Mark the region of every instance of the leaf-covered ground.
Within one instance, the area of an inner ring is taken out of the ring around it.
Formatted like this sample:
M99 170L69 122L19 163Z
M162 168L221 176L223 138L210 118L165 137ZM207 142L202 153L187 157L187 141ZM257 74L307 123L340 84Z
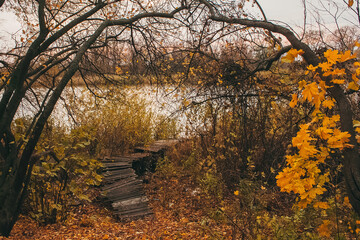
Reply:
M165 179L153 178L147 186L147 191L154 214L143 219L125 222L121 222L113 218L110 211L98 204L87 204L74 208L66 222L43 226L26 216L21 216L14 228L9 238L0 237L1 240L8 239L18 240L25 239L98 239L209 239L231 239L231 228L227 225L216 222L209 217L209 213L202 210L212 205L210 200L196 188L189 178L183 177L180 179L174 177Z

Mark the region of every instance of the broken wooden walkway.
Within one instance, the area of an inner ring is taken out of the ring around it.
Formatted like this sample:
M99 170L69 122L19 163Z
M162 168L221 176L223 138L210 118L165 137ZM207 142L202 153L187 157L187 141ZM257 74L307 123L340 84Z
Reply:
M166 149L176 144L177 140L160 140L147 147L141 147L134 149L134 153L123 156L117 156L105 157L101 160L104 165L103 174L104 178L101 188L102 195L105 201L110 204L113 212L119 219L131 219L141 217L151 214L153 214L148 204L148 198L147 198L143 188L143 180L140 179L145 173L147 171L154 171L156 166L156 162L159 157L164 157Z

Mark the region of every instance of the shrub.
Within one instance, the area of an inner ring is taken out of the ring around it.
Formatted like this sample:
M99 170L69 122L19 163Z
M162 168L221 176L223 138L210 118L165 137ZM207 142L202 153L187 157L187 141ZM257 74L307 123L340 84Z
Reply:
M95 139L93 134L94 130L89 128L77 128L68 133L65 128L55 124L52 119L47 125L36 148L36 153L33 157L34 164L28 190L29 195L26 204L26 209L31 216L43 224L53 223L65 220L70 207L83 201L90 201L89 192L91 186L100 184L102 178L98 171L102 165L91 153L92 145ZM30 122L27 118L20 118L15 121L14 127L17 131L16 137L26 139L26 134L25 130Z
M86 126L96 129L95 135L98 142L98 151L108 154L118 154L126 152L135 147L141 145L146 145L157 139L175 138L177 134L177 124L175 120L168 119L164 116L153 112L148 101L144 98L131 91L131 89L110 89L105 99L96 99L89 93L83 93L80 98L68 97L73 100L71 104L77 124L81 126ZM86 106L85 110L78 106Z

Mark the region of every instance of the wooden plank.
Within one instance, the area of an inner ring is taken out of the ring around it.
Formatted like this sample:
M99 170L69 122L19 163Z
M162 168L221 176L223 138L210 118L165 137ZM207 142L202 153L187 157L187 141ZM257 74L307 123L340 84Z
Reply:
M142 183L140 182L138 183L134 183L126 185L117 185L113 186L113 188L106 190L106 196L111 196L116 194L117 195L122 192L124 192L124 193L129 191L129 189L136 188L136 189L141 188L142 190Z
M142 186L140 185L136 186L132 186L127 188L118 189L111 191L107 192L106 197L110 199L123 198L130 198L131 195L135 193L139 193L143 195L142 188Z
M133 153L129 155L128 156L128 157L134 160L141 159L149 157L151 157L151 154L149 153L145 153L135 152L137 153Z
M105 184L105 185L114 184L112 183L117 183L122 180L125 179L132 178L130 177L135 177L135 175L133 174L130 174L126 175L119 175L111 176L103 180Z
M147 147L139 147L135 148L135 151L143 152L147 152L154 153L156 154L161 152L164 151L170 147L174 145L179 141L174 139L170 139L168 140L159 140L155 142L151 145Z
M120 215L128 215L141 212L147 212L152 210L148 207L147 203L146 205L145 205L134 207L130 209L118 209L120 210L114 209L114 213Z
M137 205L146 204L147 207L148 199L147 197L143 195L144 196L133 198L132 198L120 201L114 202L112 203L112 207L115 208L131 209L131 208L135 206L136 207Z
M143 182L135 177L129 177L131 178L123 179L120 181L115 182L111 184L106 185L102 187L101 186L102 191L107 191L124 187L137 183L135 184L140 184Z
M107 170L103 171L103 176L106 177L114 175L123 174L135 174L135 171L131 168L123 168L121 169L115 169Z
M118 214L126 214L131 212L135 212L146 211L150 210L147 203L145 202L137 204L136 204L129 206L126 208L119 207L115 208L114 207L114 212Z
M135 198L144 196L144 193L137 191L132 191L134 192L130 192L125 195L120 195L122 194L114 196L113 194L113 196L109 196L108 199L110 203L114 202L121 201L131 198Z
M117 156L105 157L101 160L104 165L103 172L104 179L102 188L101 186L102 194L105 196L104 201L109 202L111 205L114 213L121 219L134 218L141 217L152 214L152 212L148 205L148 199L144 192L142 180L138 179L136 174L141 174L142 172L151 170L156 163L156 159L160 156L164 154L165 150L179 141L175 140L160 140L147 147L140 147L135 150L138 152L122 156Z
M145 195L141 192L133 191L135 192L128 193L124 195L111 196L104 198L104 202L112 204L112 203L126 200L130 198L144 197L143 196Z
M141 152L139 153L145 152L156 153L154 154L161 152L159 151L164 150L160 147L156 146L151 146L147 147L139 147L135 148L135 151Z
M146 203L148 202L148 198L144 195L143 196L132 198L126 200L118 201L114 202L112 205L114 208L119 207L126 208L132 205L134 205L142 203Z
M132 189L141 189L143 188L141 183L137 183L139 184L133 184L125 186L114 188L110 190L108 190L106 195L108 196L117 195L123 193L129 192Z
M119 184L119 181L126 180L126 179L135 178L135 175L130 175L129 173L125 179L124 176L118 175L117 176L113 176L110 178L108 178L103 180L104 186L106 185Z
M131 162L137 159L145 158L150 156L152 154L146 153L141 153L138 152L129 154L125 155L119 156L108 157L104 157L101 161L104 163L109 163L124 162L124 163L128 162L132 163Z
M133 171L122 172L113 174L109 173L106 176L105 174L105 178L104 180L106 181L110 181L114 179L118 179L119 180L127 178L134 176L135 177L136 175L134 171L132 170Z
M106 168L131 168L132 164L128 162L114 162L112 163L103 163L105 169Z
M127 162L132 160L133 158L129 155L124 155L122 156L107 156L102 159L102 161L107 162Z

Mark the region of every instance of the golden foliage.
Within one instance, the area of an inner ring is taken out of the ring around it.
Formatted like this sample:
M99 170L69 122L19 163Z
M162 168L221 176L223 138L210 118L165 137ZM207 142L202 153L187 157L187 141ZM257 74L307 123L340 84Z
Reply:
M305 52L302 50L292 49L287 52L287 54L283 57L282 57L281 61L285 63L292 63L298 56L303 54Z
M333 109L335 105L335 100L328 96L326 90L333 87L328 85L318 77L319 68L323 75L333 77L331 81L334 84L343 85L347 84L345 79L340 79L337 77L346 75L346 70L337 68L337 63L342 63L355 58L350 51L340 52L337 50L327 50L324 54L326 61L316 66L308 65L308 71L312 73L306 80L299 81L300 98L297 94L293 94L292 99L289 105L293 108L300 102L302 103L306 102L315 108L311 116L312 120L309 123L301 125L297 134L292 141L292 146L296 153L286 157L287 165L277 176L277 183L281 190L288 193L292 192L298 195L298 207L303 208L314 202L314 207L319 208L327 209L328 205L316 199L326 191L324 186L329 180L329 170L325 167L325 162L330 156L330 152L337 150L343 150L352 146L348 144L350 136L349 132L342 132L339 128L340 115L326 116L330 113L324 110L329 109ZM353 81L348 84L347 88L356 91L359 89L358 80L356 76L360 73L360 63L355 62L354 66L357 67L352 77ZM323 236L330 234L326 231L328 225L324 223L319 229Z

